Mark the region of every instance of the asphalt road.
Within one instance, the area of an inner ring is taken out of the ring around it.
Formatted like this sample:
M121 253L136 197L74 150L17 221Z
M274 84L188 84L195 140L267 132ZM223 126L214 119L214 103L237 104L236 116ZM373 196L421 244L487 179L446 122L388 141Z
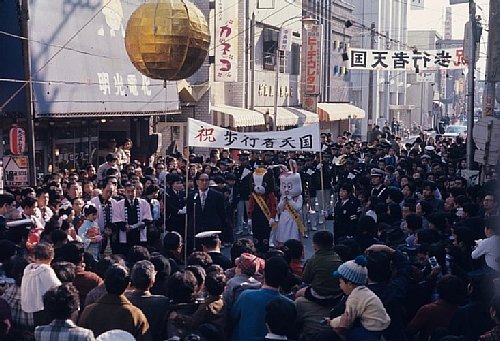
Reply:
M308 222L307 225L309 229L307 233L307 239L305 236L302 240L304 247L304 260L309 259L314 252L312 244L313 235L317 232L312 230L313 222ZM325 220L325 223L321 224L316 224L316 229L317 231L324 230L328 230L333 233L333 220ZM221 249L223 254L230 258L230 247ZM250 236L247 232L237 237L240 239L243 238L249 238ZM314 220L314 214L311 219Z

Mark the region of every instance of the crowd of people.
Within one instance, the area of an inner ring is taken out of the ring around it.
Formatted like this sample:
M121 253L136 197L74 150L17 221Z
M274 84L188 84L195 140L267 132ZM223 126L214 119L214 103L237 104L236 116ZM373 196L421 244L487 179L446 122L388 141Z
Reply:
M131 160L130 153L109 153L97 170L92 164L81 170L62 170L45 176L35 188L6 188L0 199L0 340L225 340L242 341L273 340L387 340L500 340L500 207L495 169L491 169L482 184L474 184L461 173L465 168L465 143L460 137L452 139L422 135L407 144L386 130L372 136L370 143L352 139L349 133L336 137L322 134L322 155L304 152L211 150L208 157L192 154L185 158L179 154L160 157L151 168ZM312 255L305 251L310 242L313 248Z

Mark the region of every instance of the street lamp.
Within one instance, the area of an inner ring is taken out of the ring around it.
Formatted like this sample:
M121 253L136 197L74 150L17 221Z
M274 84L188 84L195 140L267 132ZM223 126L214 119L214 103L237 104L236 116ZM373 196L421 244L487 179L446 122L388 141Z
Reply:
M290 22L290 21L298 19L302 19L303 26L307 30L311 29L312 25L316 24L316 19L309 17L296 16L288 19L281 23L279 27L279 31L277 44L275 54L275 73L274 96L274 100L273 123L273 130L277 132L277 119L278 101L279 89L278 91L279 83L280 57L280 51L283 51L283 55L286 52L280 49L281 34L284 33L282 29L286 23Z

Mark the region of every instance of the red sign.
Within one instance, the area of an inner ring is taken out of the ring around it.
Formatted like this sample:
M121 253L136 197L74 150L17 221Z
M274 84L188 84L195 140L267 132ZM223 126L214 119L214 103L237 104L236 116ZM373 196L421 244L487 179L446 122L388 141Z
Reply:
M318 95L320 86L321 60L320 58L321 54L321 25L314 24L316 25L312 25L311 29L306 31L306 42L305 53L306 57L305 64L305 95Z
M11 154L16 155L23 155L26 149L26 134L24 129L19 127L16 125L12 125L12 126L9 133L9 141Z

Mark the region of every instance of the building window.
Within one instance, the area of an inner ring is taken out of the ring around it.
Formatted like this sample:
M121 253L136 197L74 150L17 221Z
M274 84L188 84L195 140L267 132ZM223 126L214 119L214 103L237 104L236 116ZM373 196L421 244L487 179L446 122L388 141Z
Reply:
M300 73L300 45L296 43L292 43L291 45L290 64L290 74L295 75L299 75Z
M263 70L275 70L275 59L279 36L279 31L268 27L264 27L262 35L263 37ZM283 51L280 51L280 71L282 74L285 70L284 55Z

